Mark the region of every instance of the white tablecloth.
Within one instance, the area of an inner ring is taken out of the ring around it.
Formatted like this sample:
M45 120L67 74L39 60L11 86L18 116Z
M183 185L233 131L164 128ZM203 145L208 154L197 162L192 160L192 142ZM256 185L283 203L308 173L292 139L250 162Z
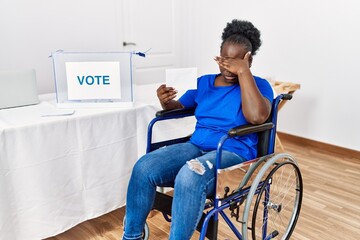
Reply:
M74 115L64 116L40 117L41 113L47 109L54 108L53 95L43 96L40 104L32 106L0 110L0 240L22 240L41 239L58 234L84 221L104 214L124 205L127 185L133 164L145 151L147 125L158 108L154 105L141 105L126 109L117 108L97 109L76 109Z

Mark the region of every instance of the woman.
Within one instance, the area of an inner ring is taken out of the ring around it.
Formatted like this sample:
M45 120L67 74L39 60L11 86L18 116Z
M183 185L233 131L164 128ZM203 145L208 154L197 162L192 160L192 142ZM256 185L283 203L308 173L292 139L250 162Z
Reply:
M198 78L197 89L188 91L176 101L176 90L163 84L157 90L157 95L163 108L167 110L188 107L196 107L195 116L197 120L195 130L189 142L168 146L149 153L140 158L134 166L127 192L126 221L123 239L141 239L141 235L147 216L152 208L157 186L167 187L174 186L174 192L172 210L172 221L169 239L185 240L190 239L201 217L207 196L212 195L215 187L214 179L215 175L213 168L216 158L216 149L219 139L231 128L248 123L255 124L260 124L266 121L270 113L273 96L272 88L266 80L253 76L250 70L253 57L261 45L260 32L248 21L234 20L225 27L222 36L222 43L220 49L220 55L214 59L219 66L220 73L207 75ZM257 134L251 134L246 136L232 139L225 142L223 148L221 168L225 168L256 157Z

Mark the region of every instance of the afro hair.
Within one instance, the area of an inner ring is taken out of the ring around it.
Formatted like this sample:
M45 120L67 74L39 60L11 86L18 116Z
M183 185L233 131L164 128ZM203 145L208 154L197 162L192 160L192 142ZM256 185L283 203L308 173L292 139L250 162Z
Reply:
M234 43L245 44L251 51L253 56L254 55L255 55L257 51L260 47L261 45L260 32L251 22L247 21L235 19L228 23L227 24L223 31L222 36L222 41L221 48L225 42L230 42Z

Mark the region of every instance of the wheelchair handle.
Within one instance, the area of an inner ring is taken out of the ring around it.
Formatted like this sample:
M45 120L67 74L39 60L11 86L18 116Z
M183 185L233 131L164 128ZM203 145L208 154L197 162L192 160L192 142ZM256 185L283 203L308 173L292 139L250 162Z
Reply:
M286 93L280 95L282 96L281 99L284 100L291 100L293 96L290 94L284 94Z

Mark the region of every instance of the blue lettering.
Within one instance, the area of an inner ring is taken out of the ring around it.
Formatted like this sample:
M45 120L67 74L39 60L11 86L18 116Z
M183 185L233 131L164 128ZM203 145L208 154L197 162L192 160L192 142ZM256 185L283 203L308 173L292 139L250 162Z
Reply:
M79 76L77 76L78 82L79 80L80 85L82 85L84 81L84 76L82 76L81 80Z
M110 85L110 77L109 75L99 76L94 76L88 75L90 76L77 76L77 79L80 85L83 85L84 83L88 85L106 85Z
M100 85L100 78L103 76L94 76L94 79L95 77L97 81L97 85Z
M93 85L94 83L94 78L91 76L87 76L86 79L86 83L89 85ZM91 79L90 81L88 80Z
M110 77L108 76L103 76L103 84L106 85L110 85Z

